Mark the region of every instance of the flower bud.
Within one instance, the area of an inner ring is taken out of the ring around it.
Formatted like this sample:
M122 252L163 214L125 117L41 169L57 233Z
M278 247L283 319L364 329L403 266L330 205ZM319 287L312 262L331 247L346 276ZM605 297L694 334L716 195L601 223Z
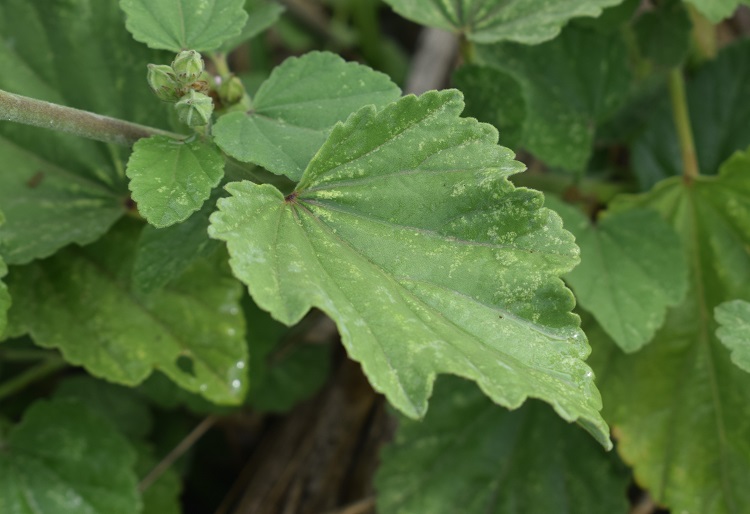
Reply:
M184 123L191 127L206 125L210 120L214 108L213 101L210 97L202 93L197 92L193 90L189 90L175 105L179 119Z
M182 84L190 84L199 79L205 68L203 60L199 53L194 50L181 51L176 57L172 64L172 68L178 79Z
M175 102L180 98L179 85L176 80L175 74L170 66L149 64L147 79L149 85L158 98L164 101L171 102Z
M235 76L232 76L226 80L224 80L218 89L219 96L225 105L230 106L235 104L241 101L245 94L245 90L244 86L239 78Z

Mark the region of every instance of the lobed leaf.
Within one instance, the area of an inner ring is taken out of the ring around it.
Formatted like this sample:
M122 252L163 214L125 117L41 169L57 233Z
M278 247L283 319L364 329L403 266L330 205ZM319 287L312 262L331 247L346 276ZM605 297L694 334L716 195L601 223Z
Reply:
M218 185L224 175L224 159L220 151L213 145L200 140L186 141L177 141L165 136L153 136L138 141L134 146L126 170L127 175L130 179L130 188L133 200L137 202L139 212L149 223L158 228L164 228L186 220L192 213L200 209L205 201L209 198L212 189Z
M730 349L732 361L743 370L750 372L750 302L742 300L734 300L722 304L714 309L715 317L720 326L716 334L721 342Z
M545 0L385 0L398 14L418 23L462 34L472 41L479 43L494 43L502 41L512 41L530 45L539 43L552 39L558 35L562 27L572 18L584 16L598 17L604 8L619 4L623 0L557 0L552 2Z
M272 172L298 181L311 159L322 145L335 124L346 119L351 113L366 105L381 107L397 99L401 94L399 88L385 75L362 65L346 62L337 55L325 52L312 52L298 58L289 58L272 72L271 76L261 85L253 100L253 108L246 113L236 112L221 117L212 130L215 140L225 153L241 161L254 163Z
M246 389L245 371L247 354L244 338L244 322L238 304L241 293L238 283L217 270L210 262L199 261L179 280L153 295L138 294L129 288L134 252L139 228L131 223L123 223L99 242L82 249L72 247L45 261L14 269L9 281L9 287L14 297L14 306L11 313L40 346L59 349L69 363L84 366L92 375L114 382L132 386L141 382L157 368L183 388L201 394L215 403L240 403L244 397Z
M120 6L127 16L126 26L134 39L155 49L171 50L176 53L185 50L193 49L202 52L216 50L225 42L239 35L246 23L248 16L244 8L244 0L120 0Z
M128 442L105 420L82 404L68 400L41 401L35 403L26 411L21 422L13 428L3 443L3 450L0 454L0 513L26 513L31 512L65 514L132 514L140 511L141 504L137 490L137 478L132 468L135 463L135 452Z
M514 188L506 178L522 169L510 151L497 145L497 131L490 126L459 117L464 105L460 94L451 90L406 97L378 112L373 105L362 109L336 128L309 165L295 191L285 198L275 187L244 182L227 185L231 197L219 201L219 211L212 215L209 236L227 241L233 273L247 284L256 303L284 324L297 323L311 307L318 307L336 321L349 355L360 362L374 389L384 393L392 404L411 417L424 416L435 375L449 372L475 380L496 403L516 409L529 395L550 402L564 419L580 421L603 445L610 445L607 428L599 416L600 400L591 372L583 361L589 350L575 316L569 312L574 300L559 278L577 262L578 250L554 213L541 207L544 198L537 192Z
M429 412L424 420L417 422L401 417L394 442L384 449L375 482L379 512L391 514L423 513L438 514L491 514L573 512L578 514L627 513L629 509L625 494L630 478L628 472L576 427L569 426L539 402L531 402L516 411L510 412L496 406L472 384L454 377L444 377L437 383Z
M580 305L591 313L612 339L626 352L636 351L649 342L664 321L668 307L674 306L683 300L687 291L687 265L679 238L673 229L654 211L638 209L606 215L594 226L581 211L558 201L550 205L563 218L565 227L573 233L581 250L581 263L565 277L572 288Z

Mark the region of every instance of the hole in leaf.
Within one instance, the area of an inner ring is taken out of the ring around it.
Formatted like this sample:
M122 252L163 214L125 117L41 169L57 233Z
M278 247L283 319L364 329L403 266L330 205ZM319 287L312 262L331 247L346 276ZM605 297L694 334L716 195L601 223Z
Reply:
M179 369L185 373L191 375L189 376L195 377L194 364L193 359L184 355L182 355L177 359L176 364Z

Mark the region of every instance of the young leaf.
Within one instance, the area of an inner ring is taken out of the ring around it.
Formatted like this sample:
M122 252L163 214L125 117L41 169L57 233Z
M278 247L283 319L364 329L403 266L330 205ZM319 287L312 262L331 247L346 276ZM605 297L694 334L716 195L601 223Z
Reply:
M130 187L133 199L137 202L139 211L149 223L158 228L163 228L184 221L194 212L198 210L209 197L212 189L218 185L224 173L224 159L221 153L214 145L198 140L188 142L176 141L165 136L153 136L136 142L125 172L131 180Z
M244 337L244 322L238 304L241 293L238 283L222 274L211 263L200 261L180 279L161 291L147 297L129 290L130 276L139 227L124 222L100 241L83 249L72 247L45 261L14 269L8 282L15 301L10 316L15 316L40 346L59 349L70 363L84 366L92 375L130 386L140 383L157 367L183 388L199 393L215 403L239 403L244 397L246 385L244 369L248 357Z
M141 510L137 489L137 478L132 468L135 463L135 453L131 445L105 420L82 404L68 400L38 401L27 410L21 422L12 429L6 440L2 442L3 450L0 454L0 511L4 513L24 513L31 512L65 514L132 514Z
M483 63L509 74L520 83L526 106L526 118L520 139L521 145L551 166L557 166L573 171L579 171L585 168L592 151L596 126L615 113L627 97L631 79L626 46L618 32L605 33L589 28L572 26L565 29L559 37L545 44L530 46L509 43L478 47L478 56Z
M497 131L489 125L458 117L463 109L461 94L451 90L404 98L378 112L372 105L362 109L334 130L306 170L296 190L286 198L272 186L245 182L228 184L231 197L219 201L219 211L211 217L210 235L227 242L235 275L247 284L256 303L286 325L298 322L311 307L318 307L335 320L350 356L359 361L375 389L384 393L393 405L411 417L423 417L436 373L451 373L475 380L497 403L515 409L529 396L547 400L565 420L579 420L602 444L609 445L608 430L598 414L600 399L592 374L583 361L589 351L576 317L569 312L574 300L558 277L577 262L578 250L554 213L541 207L543 197L537 192L514 188L506 178L522 169L510 151L497 145Z
M487 399L475 385L454 377L443 377L437 383L429 412L424 420L417 422L401 417L395 442L385 448L375 482L379 511L391 514L423 513L438 514L490 514L574 512L578 514L625 513L629 510L625 495L630 475L578 428L567 424L555 416L548 407L538 402L531 402L513 413L500 408Z
M583 16L599 16L604 8L618 4L623 0L557 0L553 2L546 0L459 0L448 2L444 0L384 0L400 15L421 24L463 34L471 41L479 43L493 43L503 41L511 41L527 44L537 44L555 37L570 19Z
M634 355L625 356L616 349L606 350L598 340L594 346L602 365L598 375L606 403L605 413L617 430L620 451L625 461L633 465L637 482L649 490L655 500L677 512L699 512L707 514L730 514L750 511L750 490L746 485L750 472L750 447L747 443L750 424L747 408L750 403L750 376L731 362L728 351L715 336L716 326L712 313L715 307L728 300L737 299L750 300L750 154L746 152L723 167L718 177L700 177L690 185L677 177L663 181L652 193L619 202L613 207L617 210L644 206L657 209L670 222L682 239L690 271L688 294L682 304L670 311L665 324L649 345Z
M276 0L245 0L245 9L248 15L247 22L239 35L224 42L219 50L225 52L229 52L244 42L254 37L276 23L285 9L283 5L279 4Z
M654 211L640 209L606 215L595 227L577 208L549 198L546 203L563 217L565 228L573 233L581 250L581 263L565 277L572 288L580 305L593 314L599 323L625 352L637 351L650 340L663 323L668 308L680 302L686 294L688 269L679 238L672 228Z
M244 9L244 0L120 0L120 6L127 16L126 26L136 40L152 48L168 50L175 52L191 49L203 52L216 50L226 41L239 35L246 23L248 16Z
M385 75L362 65L346 62L337 55L323 52L313 52L298 58L291 58L282 63L261 86L254 98L252 110L246 113L236 112L221 117L214 127L213 132L217 144L229 155L241 161L257 164L272 172L298 181L309 162L324 142L333 126L361 107L370 104L381 107L397 99L401 94L399 88Z
M715 308L715 317L720 326L716 334L720 341L732 352L731 357L733 362L743 370L750 372L750 302L741 300L734 300L722 304Z
M750 5L750 1L746 0L685 0L692 4L713 23L717 23L733 14L736 9L741 5Z
M114 2L28 0L0 2L0 62L7 72L0 73L0 89L156 127L165 127L165 109L150 91L144 78L147 62L159 62L163 58L132 40L122 24L122 13ZM7 218L7 224L0 228L0 252L8 264L21 264L50 255L69 243L88 244L102 236L126 210L127 185L121 172L126 150L52 131L10 123L0 123L0 203Z
M750 97L750 40L745 39L722 51L717 59L702 67L687 83L688 110L690 114L700 172L704 174L714 174L725 160L736 151L743 150L750 145L750 102L745 100ZM670 104L666 100L659 109L654 109L650 123L633 145L632 150L633 168L643 189L649 189L663 178L682 174L682 161Z

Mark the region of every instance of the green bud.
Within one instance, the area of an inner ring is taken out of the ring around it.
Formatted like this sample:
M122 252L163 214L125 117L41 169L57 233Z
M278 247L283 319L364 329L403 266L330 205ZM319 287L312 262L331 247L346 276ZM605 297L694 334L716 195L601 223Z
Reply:
M219 96L224 104L228 106L234 105L242 100L245 94L245 90L244 86L239 78L235 76L233 76L222 82L218 89Z
M159 65L149 64L147 79L149 85L158 98L164 101L171 102L176 102L180 97L179 86L174 73L171 67L166 65Z
M194 50L181 51L176 57L172 64L172 68L178 80L184 84L189 84L194 82L199 79L204 71L204 62L199 53Z
M213 101L210 97L202 93L191 90L175 104L180 121L191 127L206 125L210 120L214 108Z

